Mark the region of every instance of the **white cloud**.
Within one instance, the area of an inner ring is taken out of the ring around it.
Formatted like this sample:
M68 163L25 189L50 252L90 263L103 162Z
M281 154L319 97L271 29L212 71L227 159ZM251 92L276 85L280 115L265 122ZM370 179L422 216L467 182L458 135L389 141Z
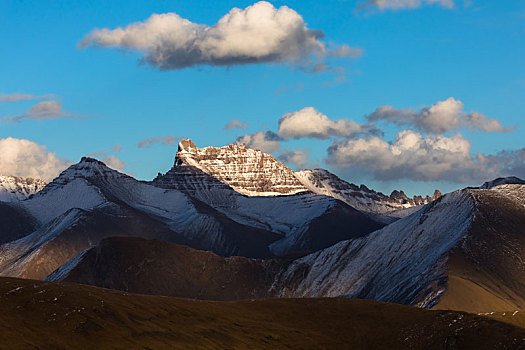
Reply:
M297 150L284 150L278 157L279 160L285 163L292 164L299 168L303 167L308 163L309 151L305 149L299 149Z
M176 137L169 135L165 135L167 136L159 137L153 137L145 139L140 141L137 146L140 148L147 148L151 147L156 144L172 145L178 142L184 138L182 137Z
M359 134L373 132L369 126L359 124L351 120L346 119L332 120L312 107L307 107L298 111L285 114L279 119L278 136L284 139L296 139L308 137L309 138L327 139L332 136L347 137Z
M438 135L433 135L425 137L418 133L410 130L404 130L399 132L393 142L387 142L377 137L344 140L335 142L329 147L327 162L354 172L361 172L369 174L379 180L387 180L408 179L420 181L427 181L444 180L459 183L474 183L501 176L515 175L520 176L525 176L525 150L501 152L495 155L472 154L470 150L471 143L460 134L456 134L449 137Z
M247 148L257 149L269 153L277 151L280 149L279 136L273 132L269 131L261 131L251 134L247 134L237 138L237 144L245 144Z
M224 129L228 130L235 129L247 129L249 126L249 124L245 122L242 122L237 119L233 119L224 126Z
M465 113L463 107L463 103L451 97L443 101L440 101L429 107L426 107L417 112L411 108L397 109L390 106L383 106L378 108L366 118L371 122L385 121L400 126L412 126L421 131L429 133L440 134L456 130L462 127L472 130L476 130L488 132L510 132L514 128L503 127L497 119L491 119L477 112Z
M369 1L362 3L358 5L358 10L374 8L380 11L390 10L411 9L419 8L424 4L429 5L436 4L449 9L454 8L454 0L369 0Z
M4 95L0 95L0 102L12 102L28 100L37 100L50 99L54 98L54 95L52 94L37 96L29 94L13 93L15 94Z
M329 52L330 57L331 56L338 57L358 57L362 55L363 54L363 50L359 48L352 48L345 44L340 46Z
M25 139L18 139L9 137L0 139L0 170L2 175L7 175L25 177L39 178L49 182L54 178L70 164L71 162L58 158L54 152L48 152L46 147Z
M138 22L114 29L95 29L79 43L79 47L115 47L137 51L143 54L142 61L161 70L169 70L201 65L224 66L272 62L279 63L298 63L303 64L313 58L320 60L329 55L342 56L358 55L357 51L346 46L329 51L320 40L325 35L320 31L308 29L301 15L287 6L276 8L268 2L260 1L244 9L234 8L213 26L197 24L181 17L175 13L154 14L144 22Z

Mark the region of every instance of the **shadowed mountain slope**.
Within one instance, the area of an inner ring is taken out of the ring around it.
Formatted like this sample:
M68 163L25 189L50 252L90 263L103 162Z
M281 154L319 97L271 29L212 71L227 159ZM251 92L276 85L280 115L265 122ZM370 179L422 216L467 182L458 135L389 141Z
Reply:
M64 265L46 279L53 281L68 281L136 293L213 300L233 300L270 297L269 291L276 275L288 262L283 259L250 259L242 257L221 257L211 252L200 251L184 246L155 240L127 237L105 239L70 263Z

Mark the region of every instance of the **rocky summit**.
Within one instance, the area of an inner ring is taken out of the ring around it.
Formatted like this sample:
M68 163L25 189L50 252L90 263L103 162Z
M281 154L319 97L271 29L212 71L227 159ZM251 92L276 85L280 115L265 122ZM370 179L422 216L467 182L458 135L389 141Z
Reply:
M241 194L252 196L271 196L304 192L308 190L299 180L292 170L277 160L271 155L258 150L248 148L244 145L231 144L223 147L212 147L198 148L189 138L180 142L174 165L166 176L171 177L176 174L201 171L221 182L228 185ZM161 181L160 176L157 181Z

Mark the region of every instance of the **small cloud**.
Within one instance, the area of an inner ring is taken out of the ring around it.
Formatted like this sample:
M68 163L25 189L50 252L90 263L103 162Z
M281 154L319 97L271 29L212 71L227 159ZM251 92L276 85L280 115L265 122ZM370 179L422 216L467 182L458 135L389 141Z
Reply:
M147 148L151 147L156 144L172 145L179 142L179 141L183 139L183 137L176 137L169 135L165 135L167 136L159 137L153 137L145 139L139 142L137 146L140 148Z
M247 134L237 138L236 143L239 144L245 144L249 148L256 149L260 150L264 152L271 153L280 150L280 139L278 135L271 131L260 131L252 134Z
M4 118L4 122L19 123L25 119L38 120L50 119L71 118L84 118L84 116L66 111L62 109L62 103L54 101L44 101L39 103L32 107L24 113L20 115L16 116L12 118L10 117Z
M13 94L5 95L0 95L0 102L11 102L29 100L37 100L52 99L55 97L53 94L43 95L37 96L29 94L24 94L17 93Z
M347 57L354 58L362 56L363 52L364 52L363 49L357 48L352 48L345 44L336 48L332 51L329 52L329 55L335 57Z
M308 162L309 152L307 149L300 149L296 150L284 150L277 158L281 161L288 164L293 164L296 168L300 168L305 166Z
M280 138L285 139L315 138L320 139L327 139L333 136L342 137L349 137L361 134L376 133L379 131L369 125L359 124L351 120L347 119L332 120L322 113L312 107L306 107L298 111L285 114L279 119L278 134Z
M118 144L116 144L112 147L112 151L117 153L122 151L122 147Z
M377 10L382 12L387 10L391 10L414 9L419 8L423 6L423 4L428 5L436 4L443 7L450 9L455 7L454 0L371 0L358 4L356 11L367 10Z
M238 129L248 129L249 125L248 123L239 121L237 118L236 118L225 124L224 128L225 130Z

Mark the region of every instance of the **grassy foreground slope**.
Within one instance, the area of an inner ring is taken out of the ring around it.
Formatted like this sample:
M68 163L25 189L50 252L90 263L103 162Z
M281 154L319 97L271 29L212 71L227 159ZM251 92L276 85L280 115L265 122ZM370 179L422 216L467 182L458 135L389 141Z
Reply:
M333 349L415 348L434 349L477 348L505 349L525 347L525 329L479 316L451 311L431 311L404 306L352 299L286 299L228 302L214 302L130 294L82 285L0 278L0 348L17 349L67 349L71 348L126 349Z

